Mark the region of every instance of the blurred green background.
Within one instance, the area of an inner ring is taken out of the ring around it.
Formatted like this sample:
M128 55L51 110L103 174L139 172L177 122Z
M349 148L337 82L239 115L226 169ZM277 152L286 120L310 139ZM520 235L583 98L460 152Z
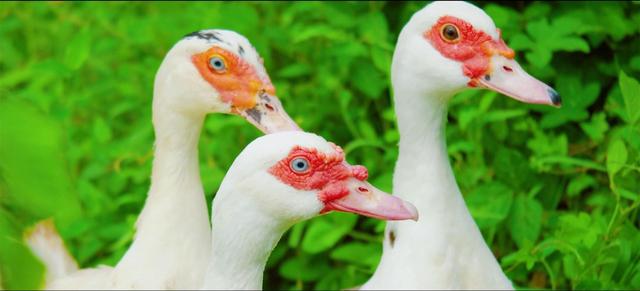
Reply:
M426 2L173 3L129 3L3 2L0 6L0 278L3 288L37 288L42 282L42 267L21 243L21 232L35 221L52 215L71 252L82 267L116 263L126 250L134 233L133 225L142 206L149 184L153 139L150 110L154 75L166 51L186 33L206 28L229 28L247 36L262 56L287 111L303 128L344 146L350 162L368 166L373 184L390 191L399 134L396 128L389 82L390 62L397 34L412 14ZM504 270L519 288L589 289L640 288L640 122L640 4L636 2L542 2L507 1L476 3L491 15L525 70L558 89L564 100L562 109L523 104L492 92L475 90L462 93L452 99L447 130L450 159L468 206ZM269 261L264 284L268 289L336 289L362 284L372 273L380 259L383 222L347 214L330 214L295 226L282 239ZM209 203L235 155L260 133L237 116L212 115L205 121L200 144L201 174Z

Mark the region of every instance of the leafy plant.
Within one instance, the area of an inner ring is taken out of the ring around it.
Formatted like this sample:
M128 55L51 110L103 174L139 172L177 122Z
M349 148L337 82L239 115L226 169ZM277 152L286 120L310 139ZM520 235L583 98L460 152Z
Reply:
M392 53L397 35L410 16L426 3L349 2L231 3L5 2L0 7L0 252L0 281L5 289L36 288L41 284L43 268L21 242L22 232L35 221L52 215L71 252L83 267L116 263L127 249L134 234L134 224L148 191L152 154L151 100L154 74L170 46L187 33L205 28L227 28L247 36L260 52L286 109L301 126L343 146L351 163L367 165L373 184L390 192L399 136L395 123L389 78ZM478 3L494 20L525 70L555 87L565 100L561 109L519 103L489 91L464 91L451 100L447 130L448 153L467 205L507 275L520 288L587 289L640 289L640 53L640 6L634 2L521 2ZM265 289L336 289L357 286L369 278L379 261L384 223L347 214L331 214L294 226L283 238L270 257L265 276ZM200 163L204 189L210 202L237 152L260 133L237 117L216 115L206 119L200 143Z

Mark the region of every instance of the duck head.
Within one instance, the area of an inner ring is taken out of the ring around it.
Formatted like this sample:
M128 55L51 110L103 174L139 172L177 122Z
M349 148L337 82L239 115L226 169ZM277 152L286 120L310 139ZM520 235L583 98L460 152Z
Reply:
M414 14L400 34L394 56L393 69L397 72L401 72L404 79L409 75L417 76L412 82L414 86L420 87L431 92L436 91L441 96L451 96L455 93L466 88L485 88L496 91L523 102L560 106L561 100L557 92L547 85L529 75L515 60L515 52L505 43L491 18L481 9L469 3L454 1L438 1L430 4Z
M269 216L285 222L289 225L331 211L349 212L380 219L391 220L418 219L417 209L408 202L379 190L367 182L368 174L364 166L353 166L347 163L341 148L316 135L299 131L289 131L276 133L260 137L248 145L236 159L227 174L227 178L234 187L234 191L247 195L246 200L253 200L257 208ZM241 171L241 169L252 169L249 171Z
M261 58L255 49L245 37L233 31L216 29L198 31L187 35L172 47L163 61L156 76L154 94L160 98L154 98L154 107L165 108L199 116L214 112L240 115L265 133L290 130L299 130L298 126L288 115L281 105Z

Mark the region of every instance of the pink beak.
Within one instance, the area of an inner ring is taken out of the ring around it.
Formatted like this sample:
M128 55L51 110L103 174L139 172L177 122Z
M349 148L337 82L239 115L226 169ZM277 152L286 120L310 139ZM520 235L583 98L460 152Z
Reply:
M325 201L325 207L320 213L328 212L333 210L353 213L384 220L402 220L411 219L417 222L418 218L418 211L412 204L397 197L393 196L378 189L367 182L359 180L355 178L349 178L340 184L339 186L349 192L340 198L332 200Z
M477 86L493 90L520 101L527 103L552 105L557 107L561 107L561 100L560 96L554 89L533 77L523 70L519 64L513 59L504 57L498 53L491 58L491 68L488 73L474 80Z
M259 92L258 101L254 108L239 110L235 109L234 114L235 113L243 117L261 131L266 134L283 131L301 131L300 127L294 122L285 110L277 96L273 96L263 92Z

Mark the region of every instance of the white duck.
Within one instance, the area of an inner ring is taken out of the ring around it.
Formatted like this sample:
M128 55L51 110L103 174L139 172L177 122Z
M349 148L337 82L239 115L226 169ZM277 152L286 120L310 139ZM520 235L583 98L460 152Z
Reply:
M299 131L273 133L259 138L250 143L236 159L228 171L212 204L212 224L211 253L205 279L204 289L247 289L258 290L262 288L263 271L269 255L285 231L296 223L333 210L355 213L372 217L391 220L410 219L417 220L418 214L412 205L377 189L367 182L367 169L361 166L351 166L345 162L344 155L340 148L316 135Z
M150 190L143 209L136 223L136 235L131 246L115 267L100 267L93 269L83 269L64 277L69 271L50 271L60 276L47 284L47 288L74 289L110 289L114 288L137 289L192 289L201 286L208 258L205 254L209 253L211 232L198 163L198 141L205 116L209 113L231 113L240 115L266 133L284 130L300 130L281 106L261 59L256 51L246 38L232 31L220 30L205 30L190 34L181 40L168 52L157 73L154 85L153 110L153 122L156 138ZM46 262L55 261L66 254L47 254L46 244L35 244L34 251ZM56 248L55 252L63 252L64 248ZM30 241L39 241L32 237Z
M489 88L524 102L559 105L561 100L554 90L527 74L514 59L514 52L506 46L492 20L483 10L464 2L434 2L415 13L400 33L393 58L392 73L396 113L400 135L399 156L393 178L393 192L416 205L423 218L417 223L391 222L387 224L381 261L372 278L361 289L513 289L512 284L503 272L466 207L448 160L445 138L445 124L448 100L456 93L469 87Z

